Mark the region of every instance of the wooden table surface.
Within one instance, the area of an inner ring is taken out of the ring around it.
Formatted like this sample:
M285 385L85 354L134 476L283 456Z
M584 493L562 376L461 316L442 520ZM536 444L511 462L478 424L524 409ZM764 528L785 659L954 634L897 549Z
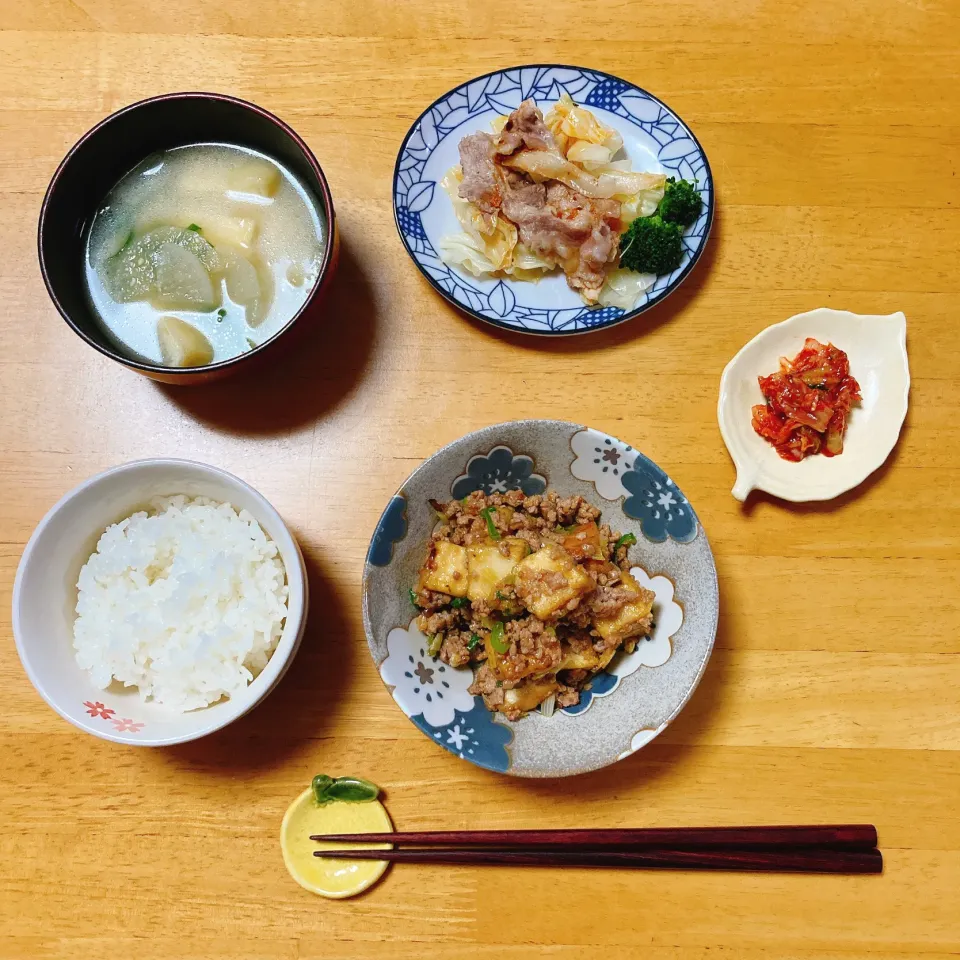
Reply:
M960 500L960 340L958 329L960 5L954 0L747 0L626 3L334 0L3 0L0 18L0 398L0 958L189 960L275 958L578 958L599 951L618 958L947 958L960 952ZM435 448L485 424L521 417L562 417L588 423L634 444L666 468L695 504L715 551L722 601L717 647L701 687L683 714L657 741L621 765L569 781L525 782L479 770L438 749L404 718L379 680L365 647L359 607L361 567L371 530L390 493ZM292 123L314 149L330 180L342 229L343 257L323 327L301 353L264 381L193 390L159 387L96 354L68 329L45 296L34 249L41 194L64 151L104 114L144 96L181 89L212 89L254 100ZM461 81L499 67L537 61L575 63L616 73L665 98L694 129L713 163L719 210L706 255L680 292L642 318L595 336L547 341L503 334L459 316L432 291L407 258L392 223L391 174L402 135L427 103ZM9 600L19 554L36 523L59 496L93 473L134 458L185 454L235 472L261 490L290 521L306 552L315 607L302 650L279 691L248 717L206 740L171 750L126 749L79 733L44 705L21 670L10 631ZM304 893L285 873L276 836L285 807L317 771L363 774L384 786L399 827L615 825L870 821L878 825L887 865L882 878L401 868L356 901L328 902ZM735 350L766 325L821 304L868 313L906 312L913 387L906 429L888 464L854 493L828 505L790 506L761 496L744 509L729 495L734 475L714 418L719 374Z

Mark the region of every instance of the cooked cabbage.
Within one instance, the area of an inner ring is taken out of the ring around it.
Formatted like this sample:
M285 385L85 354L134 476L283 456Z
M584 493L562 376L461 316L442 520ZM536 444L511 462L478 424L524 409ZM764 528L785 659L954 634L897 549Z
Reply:
M555 268L556 263L539 256L528 248L522 243L517 243L513 253L513 262L511 266L505 269L505 272L516 279L536 282Z
M642 274L623 269L617 269L608 273L606 280L599 294L598 303L604 306L611 306L618 307L624 310L632 310L641 295L653 286L657 276L653 274Z
M664 189L661 187L656 189L642 190L621 202L621 219L624 230L635 218L651 216L655 213L664 194Z
M578 191L589 198L597 198L625 200L644 190L662 189L667 178L662 174L624 172L617 170L594 176L587 173L577 165L550 151L528 149L520 151L503 161L505 165L529 174L534 180L541 181L555 179Z
M601 123L591 111L575 104L568 94L563 93L560 99L548 113L544 119L546 125L552 132L562 152L571 159L569 152L570 146L569 141L581 141L606 147L610 152L611 158L622 148L623 142L619 133Z
M491 276L497 269L486 255L481 243L472 236L464 233L442 236L438 242L439 256L446 263L452 266L460 267L476 277Z
M602 166L611 163L612 155L610 149L602 145L577 140L571 143L566 154L568 160L586 167L587 164Z

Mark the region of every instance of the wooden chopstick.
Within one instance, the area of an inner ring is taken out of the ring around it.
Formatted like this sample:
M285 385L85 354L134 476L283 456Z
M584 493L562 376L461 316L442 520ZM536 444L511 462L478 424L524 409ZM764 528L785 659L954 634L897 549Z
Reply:
M877 874L882 872L882 856L879 850L847 850L831 848L814 848L794 849L784 847L779 849L687 849L651 848L635 851L520 849L478 849L456 850L434 848L390 850L323 850L314 852L315 857L358 860L457 865L554 866L699 869L850 874Z
M813 847L868 851L876 847L878 838L876 827L864 824L836 825L598 829L433 831L397 833L312 835L311 840L352 843L387 843L398 846L413 845L424 847L547 846L551 849L564 848L573 849L613 847L637 849L647 847L708 849L730 847Z

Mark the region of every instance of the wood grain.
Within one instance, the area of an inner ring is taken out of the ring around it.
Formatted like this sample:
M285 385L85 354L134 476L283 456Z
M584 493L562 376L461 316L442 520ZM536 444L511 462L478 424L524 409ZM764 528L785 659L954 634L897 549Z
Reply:
M0 956L6 959L346 960L353 957L570 960L601 948L615 957L678 960L945 960L960 953L960 603L960 343L956 312L960 239L960 5L954 0L697 0L526 5L500 0L455 3L307 0L9 0L0 6L0 300L0 648ZM717 650L698 694L666 734L623 765L566 782L517 782L472 768L439 751L397 711L367 656L359 610L360 565L385 499L436 447L484 424L527 416L567 416L620 436L663 464L696 505L716 553L723 602ZM323 327L300 354L262 381L187 392L156 386L103 360L70 332L46 299L34 254L36 219L44 187L66 149L105 113L140 97L175 89L213 89L253 99L289 120L313 147L329 178L343 231L343 263ZM590 337L544 343L483 328L448 309L411 266L393 227L389 185L399 141L424 106L462 79L523 61L573 62L619 74L664 97L695 129L712 162L719 203L714 237L697 271L676 295L634 323ZM93 472L132 458L185 453L236 472L259 488L292 523L306 551L316 608L301 652L282 689L251 715L205 741L165 751L131 751L81 735L45 707L21 671L10 631L9 600L18 557L35 524L58 497ZM876 822L887 862L881 878L593 872L584 887L556 870L396 867L365 897L340 903L315 900L286 876L276 839L286 803L318 772L362 774L384 785L392 818L402 829ZM795 507L762 497L742 509L728 494L734 475L714 421L718 375L734 351L767 324L818 305L907 314L913 386L907 427L889 463L856 492L833 504ZM496 389L498 370L514 375L515 390Z

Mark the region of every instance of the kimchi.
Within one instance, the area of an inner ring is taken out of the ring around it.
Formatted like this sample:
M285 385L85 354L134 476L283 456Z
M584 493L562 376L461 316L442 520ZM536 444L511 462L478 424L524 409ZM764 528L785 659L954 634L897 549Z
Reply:
M752 407L752 424L755 432L772 444L782 459L798 462L810 455L822 454L831 458L842 453L847 420L851 407L861 399L859 383L851 376L847 354L832 344L823 344L812 338L807 338L802 349L792 361L782 356L779 371L757 379L766 402Z

